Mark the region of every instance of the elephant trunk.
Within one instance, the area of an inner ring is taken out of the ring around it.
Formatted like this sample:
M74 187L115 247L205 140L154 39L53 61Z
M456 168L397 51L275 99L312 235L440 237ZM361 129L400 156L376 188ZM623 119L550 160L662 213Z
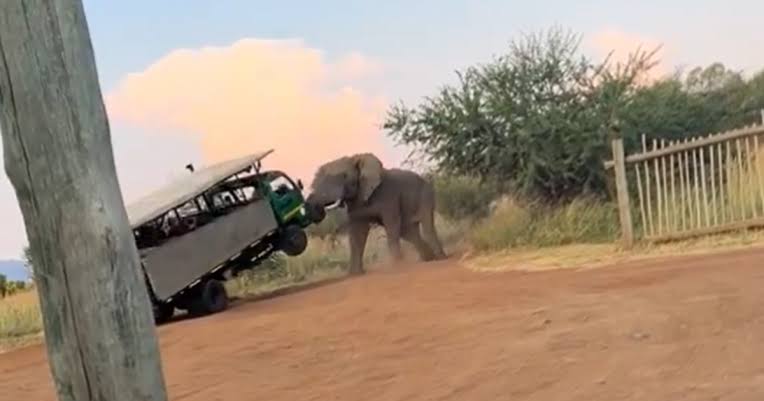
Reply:
M312 204L326 208L327 207L334 206L338 204L343 200L343 196L342 191L326 191L319 189L311 192L306 199L306 203Z

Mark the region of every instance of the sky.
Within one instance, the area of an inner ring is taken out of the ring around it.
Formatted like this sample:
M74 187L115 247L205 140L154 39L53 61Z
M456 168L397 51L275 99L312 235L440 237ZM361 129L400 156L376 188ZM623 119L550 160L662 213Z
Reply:
M759 50L763 34L764 2L753 0L710 1L690 0L626 2L595 0L566 1L434 0L370 2L329 0L276 2L232 0L222 2L179 0L114 2L85 0L84 5L110 125L118 177L127 203L178 175L189 161L198 166L271 147L276 151L264 161L264 167L281 169L307 183L319 163L345 154L372 151L388 166L398 165L405 153L384 136L380 128L387 107L399 101L412 105L455 79L454 71L489 60L506 49L507 43L518 35L558 25L583 35L582 50L598 58L613 50L620 59L640 45L650 48L661 45L659 73L668 73L678 66L691 67L719 61L732 68L750 72L764 67L764 52ZM4 174L0 174L0 259L18 258L27 239L14 191Z

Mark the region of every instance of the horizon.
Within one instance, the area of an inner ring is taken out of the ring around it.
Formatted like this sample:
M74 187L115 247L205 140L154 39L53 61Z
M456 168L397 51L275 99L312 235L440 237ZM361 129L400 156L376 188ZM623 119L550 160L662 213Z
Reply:
M224 7L208 3L167 1L158 5L142 0L124 4L84 1L105 105L108 113L118 177L126 204L182 173L189 162L198 167L260 148L276 148L264 165L284 171L308 184L317 163L346 154L371 150L392 167L400 164L406 153L386 137L379 126L388 108L399 101L411 106L456 79L455 71L488 61L505 50L508 42L521 34L559 26L582 35L581 51L599 59L612 50L620 61L639 45L650 49L662 45L655 74L669 74L681 67L688 69L717 62L750 75L764 68L764 54L753 51L762 35L759 21L764 13L764 3L739 0L725 5L709 1L646 2L628 6L594 0L575 5L557 0L522 5L490 0L479 2L455 1L448 4L426 0L415 4L393 1L380 5L325 2L320 5L307 2L297 6L271 4L263 6L236 0ZM26 234L14 192L4 173L0 179L0 260L21 260Z

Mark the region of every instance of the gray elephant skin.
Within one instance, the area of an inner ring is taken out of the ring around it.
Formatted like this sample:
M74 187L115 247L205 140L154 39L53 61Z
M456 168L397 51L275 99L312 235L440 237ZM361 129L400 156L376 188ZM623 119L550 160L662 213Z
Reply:
M315 175L311 187L311 193L305 201L313 207L325 208L338 203L347 208L348 221L347 229L350 248L350 274L364 274L363 259L364 251L371 226L375 224L383 226L386 234L387 243L394 260L400 261L402 257L400 242L401 238L412 244L423 261L437 260L446 258L435 227L434 217L435 205L435 195L433 185L415 172L403 169L385 168L380 160L372 153L362 153L336 159L320 166Z

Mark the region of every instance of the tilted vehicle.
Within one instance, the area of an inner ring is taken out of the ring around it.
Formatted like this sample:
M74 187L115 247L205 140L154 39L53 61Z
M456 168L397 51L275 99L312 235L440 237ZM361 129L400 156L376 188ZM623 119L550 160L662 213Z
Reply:
M157 322L163 322L172 317L176 309L187 310L192 316L220 312L228 306L228 297L223 282L242 271L254 268L276 251L281 251L290 256L300 255L307 247L307 236L304 230L307 226L324 218L323 210L308 210L302 192L302 181L295 182L284 172L274 170L261 172L261 160L274 150L263 152L219 163L190 173L150 194L129 204L126 208L141 259L141 264Z

